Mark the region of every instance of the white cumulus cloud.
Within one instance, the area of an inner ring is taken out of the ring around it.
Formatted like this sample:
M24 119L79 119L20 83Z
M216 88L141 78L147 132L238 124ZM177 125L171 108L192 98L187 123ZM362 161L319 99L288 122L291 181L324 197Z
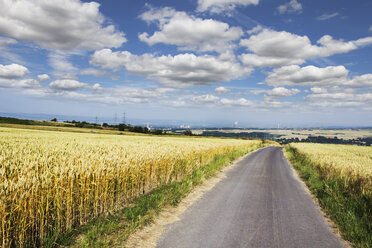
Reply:
M149 79L157 81L165 85L176 87L186 87L196 85L208 85L213 82L225 82L246 76L253 70L251 68L243 67L238 63L230 58L226 58L222 55L218 57L210 55L197 56L191 53L179 54L174 56L170 55L155 56L151 54L135 55L127 51L118 52L114 52L109 49L103 49L94 53L91 58L90 63L96 66L116 70L120 70L123 66L129 74L143 76Z
M302 11L302 4L298 2L296 1L298 0L290 0L290 1L284 4L279 6L278 9L278 10L280 14L289 13L301 13Z
M42 82L44 82L50 80L50 76L47 74L41 74L37 76L39 81Z
M202 95L194 97L192 99L193 102L199 104L216 103L219 99L219 97L213 95L205 94L207 95Z
M77 90L83 88L87 88L89 85L86 83L82 83L78 81L74 80L64 79L62 80L56 80L50 83L49 86L51 89L62 90L72 91Z
M142 13L139 17L143 20L147 22L149 24L153 22L157 23L161 26L162 26L167 22L169 22L169 19L176 15L177 11L173 8L169 7L157 8L153 7L149 4L145 4L148 9L148 10Z
M139 16L146 21L155 21L158 23L160 30L155 32L151 35L145 32L139 35L140 40L150 45L161 43L176 45L181 50L212 51L225 51L232 41L238 40L243 34L241 27L231 27L226 23L210 19L203 19L191 16L184 12L178 12L168 8L162 8L158 9L150 8L151 9Z
M271 90L266 91L265 95L265 99L267 100L271 100L284 97L292 96L299 93L300 91L300 90L293 88L295 89L289 89L282 87L276 87Z
M361 108L366 109L370 108L372 101L372 92L358 92L354 89L350 88L332 87L328 89L322 88L312 88L312 94L307 95L306 98L308 102L308 105L315 107L322 107L320 108L329 107L357 107Z
M365 75L356 76L344 83L344 85L352 87L372 87L372 74L363 74Z
M259 0L198 0L198 4L197 11L201 12L208 11L209 11L213 13L220 13L227 10L231 10L235 8L236 6L240 6L257 5L259 2Z
M248 100L244 98L233 99L223 98L219 101L221 103L219 104L230 106L253 106L255 103L252 101Z
M9 79L1 78L0 76L0 88L14 88L33 89L39 88L41 87L38 81L37 80L26 78L28 79Z
M11 79L21 78L22 77L26 75L29 71L26 67L23 66L18 64L2 65L0 63L0 78Z
M96 2L82 2L78 0L57 0L53 1L45 0L2 0L0 11L0 33L21 40L34 42L46 48L63 50L86 49L100 49L106 47L120 47L126 40L124 33L117 31L113 25L105 25L106 21L104 16L99 11L99 4Z
M292 86L296 85L309 86L319 86L342 85L347 81L348 71L344 66L330 66L323 68L312 66L301 67L297 65L292 65L290 66L286 66L279 68L274 69L272 72L269 72L267 77L264 82L269 85L274 86Z
M301 36L284 31L281 32L268 29L265 29L256 35L252 35L250 38L241 40L240 45L245 47L253 53L242 54L239 58L245 65L263 67L270 66L277 67L287 65L298 65L303 63L308 59L319 57L327 57L335 54L346 53L356 49L360 46L369 44L369 37L353 41L346 42L342 40L336 40L327 34L317 41L318 45L312 45L310 39L306 36Z
M322 93L327 93L327 89L326 88L314 87L313 87L309 90L312 90L310 91L317 94Z
M218 93L225 93L230 92L230 89L228 89L222 86L215 88L215 90L214 91Z

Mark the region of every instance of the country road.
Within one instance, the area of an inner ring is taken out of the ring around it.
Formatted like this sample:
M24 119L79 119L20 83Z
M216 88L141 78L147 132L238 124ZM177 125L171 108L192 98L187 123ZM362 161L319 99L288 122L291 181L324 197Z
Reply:
M279 147L268 147L255 152L247 156L228 172L227 176L182 214L179 221L167 226L165 231L156 243L158 248L181 248L254 247L263 247L267 248L274 247L344 247L342 241L333 233L315 204L293 172Z

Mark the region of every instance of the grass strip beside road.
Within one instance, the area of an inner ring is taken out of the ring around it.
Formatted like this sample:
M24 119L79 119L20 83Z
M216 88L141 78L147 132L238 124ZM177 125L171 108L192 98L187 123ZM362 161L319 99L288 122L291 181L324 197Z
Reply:
M372 199L362 194L351 191L346 187L340 178L331 178L327 179L326 175L323 175L321 171L316 168L311 160L295 148L288 145L285 150L286 157L288 159L309 188L313 195L317 198L322 209L338 227L344 239L350 241L355 247L372 248Z
M82 247L110 247L120 245L121 248L132 232L153 222L154 217L156 217L163 208L167 206L177 206L180 201L196 186L212 176L218 171L225 167L238 158L243 156L266 145L265 142L261 144L244 148L236 149L226 154L215 156L211 163L195 171L190 175L185 177L183 180L159 187L148 194L137 198L131 205L116 213L108 216L99 218L90 222L90 223L63 236L58 238L57 242L48 243L48 240L43 244L47 247L61 246Z

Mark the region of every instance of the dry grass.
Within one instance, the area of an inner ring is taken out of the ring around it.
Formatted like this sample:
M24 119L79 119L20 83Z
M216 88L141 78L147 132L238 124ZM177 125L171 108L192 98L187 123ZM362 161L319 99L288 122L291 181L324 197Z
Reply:
M320 169L327 178L340 178L345 185L356 192L360 192L365 195L372 197L372 147L368 147L345 145L317 144L301 143L292 143L291 146L297 149L298 152L309 158L318 169Z
M69 132L80 133L84 133L105 134L119 134L140 135L144 135L146 134L139 133L127 132L110 129L105 129L81 128L73 126L66 126L58 125L52 126L40 125L30 125L14 124L0 123L0 127L16 128L21 129L37 130L50 131ZM60 123L56 122L58 123L56 124L62 124ZM66 124L69 125L71 124Z
M122 207L135 197L150 191L160 185L181 179L195 170L207 164L218 154L223 154L238 148L258 145L260 141L237 140L198 138L184 138L90 134L17 129L0 127L0 235L1 247L26 246L40 246L45 238L64 232L85 223L95 217L103 215Z

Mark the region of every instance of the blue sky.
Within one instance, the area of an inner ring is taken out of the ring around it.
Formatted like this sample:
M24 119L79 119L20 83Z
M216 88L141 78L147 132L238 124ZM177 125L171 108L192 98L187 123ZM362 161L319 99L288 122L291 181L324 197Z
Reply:
M109 0L93 2L74 0L0 0L0 112L13 113L37 113L82 116L97 116L102 119L113 119L115 114L125 112L129 119L140 119L150 122L155 119L173 123L186 123L230 126L237 120L241 126L275 127L279 122L283 126L372 126L372 16L372 2L367 0L308 1L298 0L247 0L125 1Z

